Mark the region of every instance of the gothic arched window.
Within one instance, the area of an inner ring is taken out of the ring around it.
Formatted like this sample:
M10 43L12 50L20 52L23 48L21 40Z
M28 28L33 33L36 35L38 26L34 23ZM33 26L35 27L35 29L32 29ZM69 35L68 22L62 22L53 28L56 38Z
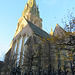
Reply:
M26 44L28 37L26 35L24 42L24 44Z
M14 54L16 54L17 44L18 43L15 43Z
M34 5L34 14L36 14L36 5Z
M15 58L17 46L17 42L15 42L14 51L14 60Z
M17 57L17 63L16 61L18 67L19 65L20 55L22 43L22 38L20 38L19 43L19 45Z
M25 45L27 41L28 37L26 36L24 40L23 52L22 60L22 64L23 66L24 59L25 49Z

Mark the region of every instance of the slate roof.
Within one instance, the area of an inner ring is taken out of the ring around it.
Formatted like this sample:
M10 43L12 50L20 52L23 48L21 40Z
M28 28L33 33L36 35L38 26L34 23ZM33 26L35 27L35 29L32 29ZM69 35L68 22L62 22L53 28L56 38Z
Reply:
M46 32L35 25L26 19L26 20L28 23L28 24L32 30L34 34L39 36L43 38L50 38L50 35Z

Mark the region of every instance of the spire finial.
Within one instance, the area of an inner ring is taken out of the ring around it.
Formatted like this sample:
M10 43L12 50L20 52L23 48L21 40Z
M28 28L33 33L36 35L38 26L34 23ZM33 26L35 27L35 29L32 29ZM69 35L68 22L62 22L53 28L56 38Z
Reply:
M52 32L52 27L51 30Z
M51 27L51 30L50 35L53 35L53 32Z
M56 24L56 28L58 25L59 24Z
M35 0L28 0L28 4L30 4L32 6L37 3L36 2Z

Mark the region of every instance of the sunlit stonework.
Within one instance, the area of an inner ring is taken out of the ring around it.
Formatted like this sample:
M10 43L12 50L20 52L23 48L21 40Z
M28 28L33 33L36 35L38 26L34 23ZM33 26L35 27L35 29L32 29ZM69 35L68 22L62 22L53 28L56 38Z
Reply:
M47 63L43 62L45 59L43 59L41 63L38 61L41 61L40 56L39 58L37 53L42 49L45 51L46 48L47 52L49 50L47 46L44 44L42 47L42 43L43 44L41 39L39 39L44 37L47 38L51 36L43 30L42 29L42 19L40 17L38 7L36 4L36 1L34 0L28 0L28 1L25 6L23 13L22 11L22 16L23 17L19 18L16 31L13 39L10 45L10 48L6 54L5 59L6 64L8 62L10 62L11 63L9 67L10 69L8 73L10 73L13 69L15 67L20 67L22 69L21 72L22 73L24 73L21 75L24 75L25 71L26 69L26 71L30 71L31 69L33 70L37 70L40 66L41 64L43 68L45 67L49 67L48 66L47 64L50 62L48 61ZM9 56L7 56L10 51L10 58L7 57ZM32 56L36 57L33 59L33 61L31 60ZM11 60L7 61L7 58ZM31 64L31 62L33 63L35 64ZM36 58L37 56L37 59L34 59Z
M37 26L42 29L42 20L39 15L38 5L37 7L35 0L28 0L28 1L25 6L23 13L22 11L22 16L23 17L19 18L17 28L15 33L15 37L27 24L27 23L25 19L25 18Z
M23 13L22 11L22 16L23 17L19 18L16 31L14 36L10 45L10 47L8 51L5 55L4 66L1 70L1 75L58 75L58 74L60 75L58 69L60 70L61 67L62 71L64 70L64 66L65 64L67 65L65 66L70 67L70 63L66 64L68 62L71 60L72 62L73 60L73 56L75 53L71 51L69 51L65 49L62 50L62 47L74 50L74 48L71 44L71 46L66 45L68 46L62 46L58 44L60 44L68 42L73 43L75 42L73 41L69 41L70 39L69 35L68 35L69 33L67 32L57 24L56 25L54 32L53 32L51 27L51 31L50 34L49 34L42 29L42 19L40 17L38 7L35 0L28 0L28 1L25 6ZM71 36L73 35L74 37L75 33L74 31L73 33L72 31ZM71 75L71 68L70 71L68 73L68 75ZM54 70L56 74L53 74ZM69 70L70 69L68 68L65 70ZM74 39L75 38L70 38L72 39ZM62 38L64 39L61 39Z
M50 35L53 35L53 32L51 27L51 30Z

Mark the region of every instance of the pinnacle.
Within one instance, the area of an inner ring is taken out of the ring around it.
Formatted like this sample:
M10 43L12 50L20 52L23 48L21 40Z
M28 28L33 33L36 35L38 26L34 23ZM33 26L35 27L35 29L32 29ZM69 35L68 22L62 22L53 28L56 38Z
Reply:
M28 0L29 5L30 4L34 4L32 5L36 4L36 0Z
M59 24L56 24L56 28L58 25Z

